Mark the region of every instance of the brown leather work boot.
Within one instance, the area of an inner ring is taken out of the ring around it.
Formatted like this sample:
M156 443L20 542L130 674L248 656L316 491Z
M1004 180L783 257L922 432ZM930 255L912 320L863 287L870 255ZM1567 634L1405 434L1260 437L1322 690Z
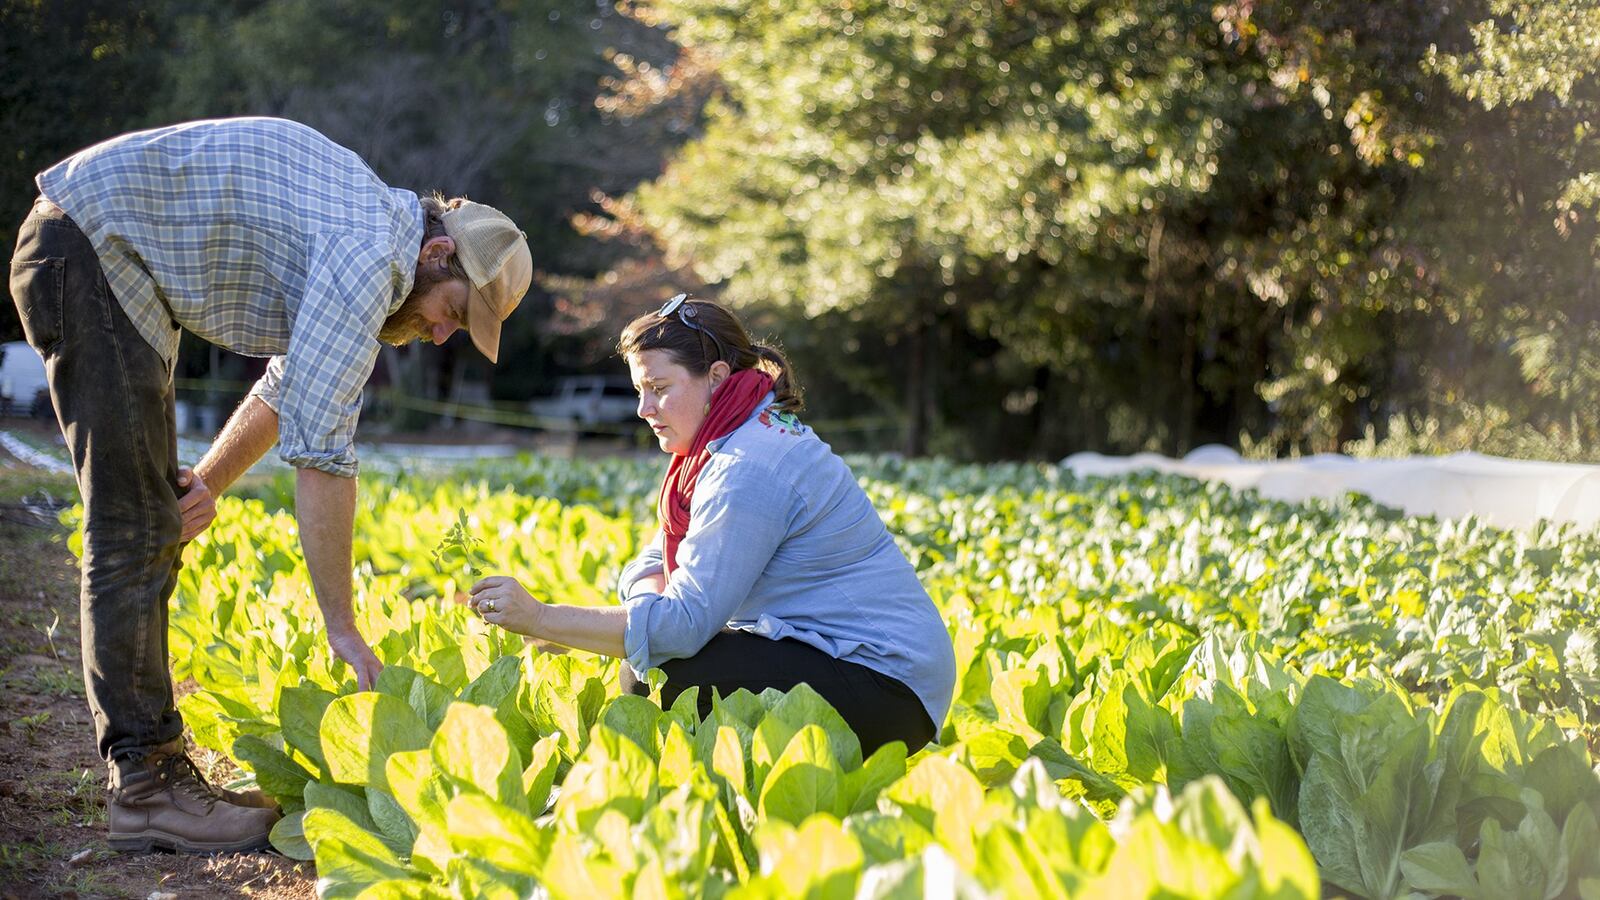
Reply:
M109 840L112 849L127 852L162 850L184 853L237 852L269 848L269 831L280 816L275 809L236 805L208 783L185 753L181 739L163 745L128 772L123 773L108 802Z
M215 789L223 798L227 802L237 806L267 809L281 812L281 808L276 800L257 789L252 789L245 791L234 791L224 788L216 787Z

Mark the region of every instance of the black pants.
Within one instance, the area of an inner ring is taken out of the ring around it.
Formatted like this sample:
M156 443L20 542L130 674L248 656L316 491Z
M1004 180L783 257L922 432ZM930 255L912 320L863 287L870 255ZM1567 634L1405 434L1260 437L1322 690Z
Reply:
M690 686L698 687L699 714L703 718L711 713L712 689L725 698L741 687L757 694L770 687L786 691L804 682L830 703L853 729L867 757L884 744L901 740L913 754L937 737L935 727L915 692L899 681L861 665L836 659L812 646L793 639L774 640L746 632L729 630L718 633L693 657L666 661L661 667L668 678L662 692L662 703L668 707ZM628 666L622 666L622 691L647 696L648 686L634 678Z
M85 511L80 593L82 656L86 689L101 755L113 765L113 785L119 780L118 768L183 732L168 668L168 604L181 563L174 392L170 369L134 327L110 289L90 241L70 218L51 205L37 204L20 228L10 271L10 289L28 341L43 356L51 395L70 453Z

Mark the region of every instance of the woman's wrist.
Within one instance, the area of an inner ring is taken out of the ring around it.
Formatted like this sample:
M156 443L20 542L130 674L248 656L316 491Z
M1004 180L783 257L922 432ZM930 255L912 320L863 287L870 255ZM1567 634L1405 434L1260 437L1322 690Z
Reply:
M530 639L544 641L551 640L546 625L552 608L550 604L531 599L524 609L524 614L514 631Z

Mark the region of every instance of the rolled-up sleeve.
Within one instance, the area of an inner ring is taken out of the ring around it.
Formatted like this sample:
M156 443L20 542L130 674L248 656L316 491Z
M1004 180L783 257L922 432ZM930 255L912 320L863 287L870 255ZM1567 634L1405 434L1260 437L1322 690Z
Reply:
M249 392L249 396L257 397L275 413L280 412L279 389L283 373L284 357L280 355L271 358L263 375L258 379Z
M279 424L279 456L295 468L314 468L343 478L357 475L354 437L361 404L362 391L374 367L379 347L376 337L395 292L392 268L381 247L375 246L369 238L347 235L319 236L313 243L306 293L298 309L275 386Z
M657 530L653 538L643 549L640 554L627 564L621 572L618 579L617 592L619 600L625 602L632 596L637 582L646 577L662 573L664 569L661 531Z
M667 660L694 655L733 618L801 515L803 502L785 479L776 478L764 465L734 457L708 465L697 485L689 529L678 547L677 565L663 593L639 593L625 600L626 620L624 647L627 662L638 677Z

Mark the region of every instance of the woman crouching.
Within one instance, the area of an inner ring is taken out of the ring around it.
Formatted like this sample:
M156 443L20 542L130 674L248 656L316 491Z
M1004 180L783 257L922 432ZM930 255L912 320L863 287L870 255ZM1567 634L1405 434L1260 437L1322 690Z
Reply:
M671 459L658 496L659 530L642 554L626 566L619 580L620 608L600 609L539 603L514 579L496 575L474 585L470 602L485 621L540 640L625 659L623 690L646 695L642 674L655 666L666 672L662 702L669 706L684 689L697 686L701 717L709 714L712 692L787 690L805 682L835 708L856 733L866 754L891 741L902 741L912 753L934 740L951 702L955 673L952 643L941 617L845 463L793 415L801 408L801 391L781 352L752 341L733 314L716 303L679 296L629 324L618 343L639 395L638 411Z

